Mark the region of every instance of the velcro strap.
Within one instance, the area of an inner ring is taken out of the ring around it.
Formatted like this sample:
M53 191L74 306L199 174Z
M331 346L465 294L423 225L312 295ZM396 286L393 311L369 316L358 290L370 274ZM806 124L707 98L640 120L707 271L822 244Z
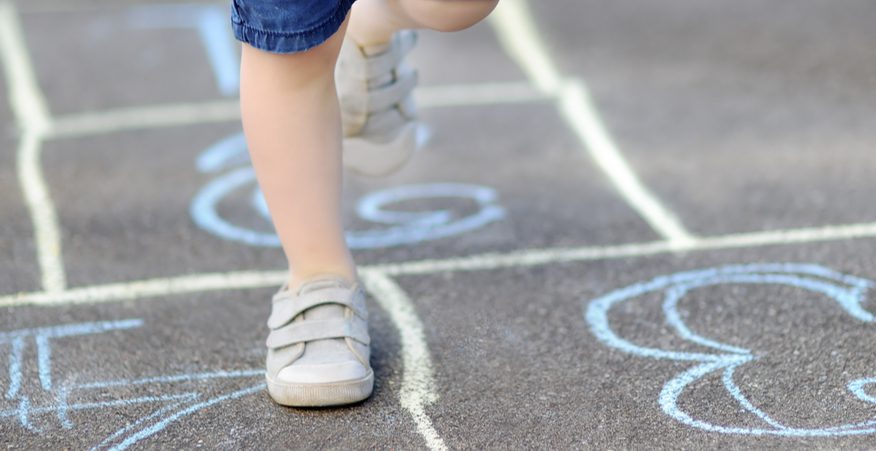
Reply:
M267 347L273 349L279 348L303 342L322 339L341 338L348 337L367 345L371 342L367 329L367 322L354 317L350 319L308 320L290 324L271 332L266 341Z
M397 67L407 54L414 48L417 39L416 32L409 30L399 31L395 36L392 43L388 51L382 54L372 56L367 58L367 73L369 77L374 77L388 73Z
M405 69L397 74L398 78L388 85L370 89L365 93L359 96L353 95L345 97L345 109L350 112L355 113L374 113L386 110L394 107L403 102L411 93L417 84L417 80L418 76L416 71L409 69ZM367 111L358 111L364 108Z
M362 80L372 79L389 73L397 67L408 53L414 48L417 39L416 32L409 30L405 30L397 33L394 37L388 48L382 53L362 57L363 51L355 47L355 44L351 44L350 48L343 48L342 51L356 52L358 55L354 58L341 58L344 64L352 65L355 68L353 73Z
M272 311L267 323L269 328L276 329L289 322L302 312L317 305L330 304L340 304L350 308L360 317L367 320L367 315L364 303L364 295L360 289L351 290L342 288L327 288L303 294L299 298L287 291L281 292L274 296Z

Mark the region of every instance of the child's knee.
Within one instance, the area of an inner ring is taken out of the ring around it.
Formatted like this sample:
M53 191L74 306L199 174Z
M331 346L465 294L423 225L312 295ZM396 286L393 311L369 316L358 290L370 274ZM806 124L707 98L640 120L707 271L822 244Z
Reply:
M447 32L458 31L473 26L489 15L498 3L498 0L402 0L403 7L409 16L424 27L438 31Z

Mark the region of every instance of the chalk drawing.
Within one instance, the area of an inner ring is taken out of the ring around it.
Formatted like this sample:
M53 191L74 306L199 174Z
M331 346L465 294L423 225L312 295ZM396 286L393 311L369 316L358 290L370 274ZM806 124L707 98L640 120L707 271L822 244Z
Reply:
M356 211L361 218L387 227L368 230L347 232L348 245L354 249L370 249L412 244L457 235L477 229L504 218L506 214L503 208L496 204L498 196L493 189L481 186L456 183L437 183L433 184L402 186L369 194L359 201ZM280 247L280 239L273 230L257 230L233 224L220 215L217 208L221 201L239 189L253 189L248 197L251 206L265 221L265 229L270 228L270 216L263 196L256 184L255 174L249 163L243 134L236 134L220 141L203 152L196 161L196 166L200 172L217 172L236 167L211 181L195 196L190 208L191 217L199 227L219 237L253 246L270 247ZM459 217L449 210L440 210L423 212L397 211L385 209L390 205L406 201L439 198L460 199L477 204L478 211L467 216Z
M727 266L662 276L647 282L635 284L612 292L589 302L586 308L586 319L593 334L603 343L631 354L649 358L700 363L676 376L665 384L659 396L659 404L666 414L684 424L709 431L730 434L790 436L797 437L823 437L871 434L876 433L876 418L861 422L814 428L798 428L781 423L753 404L734 380L735 370L758 359L753 351L713 340L696 333L687 324L678 310L678 302L694 289L726 284L761 285L786 285L819 294L835 302L854 319L869 323L876 323L876 317L864 308L865 296L868 289L875 285L872 281L842 274L821 266L810 264L776 263ZM612 329L609 319L610 310L621 303L634 302L651 293L663 293L662 306L667 323L681 339L716 352L693 352L641 346L621 337ZM765 423L764 427L746 427L716 424L696 418L678 405L678 399L691 385L710 374L721 373L723 386L743 409ZM847 388L854 397L867 403L876 404L876 398L865 393L865 386L876 383L876 377L849 381Z
M47 415L55 416L63 429L73 429L74 425L69 415L70 412L104 409L114 411L120 407L144 405L160 405L158 409L127 424L109 435L91 449L122 450L165 429L170 424L186 416L227 400L234 399L261 391L264 387L263 382L207 398L199 391L187 386L182 390L168 385L236 378L261 379L264 369L237 371L217 371L189 374L159 375L136 379L124 379L79 383L57 383L53 380L52 361L52 340L76 336L92 335L137 328L143 325L141 318L125 320L84 323L0 332L0 345L10 345L8 364L9 384L5 392L5 400L15 407L0 410L0 420L11 418L24 428L38 434L44 431L35 424L35 420ZM28 340L34 340L40 389L55 403L44 405L34 405L26 391L23 362ZM158 385L160 395L140 396L121 395L111 390L120 388L128 390L150 385ZM89 398L95 400L70 403L71 394L76 394L78 399ZM205 387L199 384L201 390Z

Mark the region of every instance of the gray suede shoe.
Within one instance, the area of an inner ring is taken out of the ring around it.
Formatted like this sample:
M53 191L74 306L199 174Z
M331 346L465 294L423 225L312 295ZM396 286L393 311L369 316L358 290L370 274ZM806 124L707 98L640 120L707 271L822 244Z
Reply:
M268 325L271 331L267 341L266 379L269 395L279 404L289 406L325 406L355 403L369 397L373 389L373 372L370 365L370 339L367 327L367 314L363 289L357 284L351 286L338 277L326 276L307 281L296 294L287 291L285 284L274 296Z
M417 148L417 134L416 111L412 94L417 82L417 72L406 65L403 60L416 43L416 31L404 30L396 33L387 45L364 47L358 45L349 37L345 38L336 69L336 79L341 110L344 136L344 165L358 174L375 176L387 174L401 167L410 157Z

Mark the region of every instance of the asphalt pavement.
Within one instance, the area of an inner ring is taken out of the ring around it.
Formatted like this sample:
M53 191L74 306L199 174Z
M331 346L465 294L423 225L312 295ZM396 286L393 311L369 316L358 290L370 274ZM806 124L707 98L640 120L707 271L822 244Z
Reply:
M228 30L226 2L0 1L0 252L0 427L0 442L10 449L860 449L876 448L876 318L873 304L876 210L873 206L876 131L876 7L870 1L553 1L504 0L490 20L458 34L423 33L411 59L422 76L418 94L424 145L405 169L386 178L345 178L347 234L369 295L375 389L371 399L343 408L299 409L276 406L263 388L263 361L269 300L285 274L283 258L248 163L237 110L238 48Z

